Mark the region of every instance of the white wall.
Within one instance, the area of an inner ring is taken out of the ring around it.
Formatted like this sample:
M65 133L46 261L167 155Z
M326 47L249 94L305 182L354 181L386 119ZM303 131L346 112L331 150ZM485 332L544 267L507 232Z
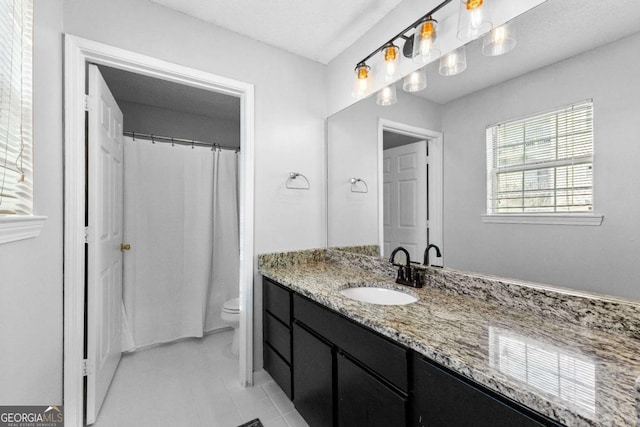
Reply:
M62 270L63 224L62 36L65 32L224 76L255 84L256 106L256 225L255 246L257 253L325 246L324 126L325 110L324 66L282 51L143 0L39 0L35 2L34 83L34 104L35 212L49 217L40 236L34 239L0 246L0 343L0 404L62 404ZM293 193L284 190L284 186L288 171L302 171L311 181L313 190ZM256 365L261 367L261 318L256 316ZM261 311L260 281L257 281L256 310Z
M255 248L257 253L324 246L326 233L324 216L319 214L325 210L324 185L324 119L325 115L324 80L324 66L297 56L144 0L64 0L64 32L227 77L255 84L256 117L255 134ZM290 170L304 173L311 181L311 191L295 192L284 190L285 182ZM257 315L255 326L255 351L257 367L261 366L261 316ZM261 277L256 273L255 311L261 314Z
M240 122L209 117L202 115L193 114L131 102L125 102L119 101L118 104L123 113L124 119L123 131L129 131L188 139L194 139L198 141L213 142L228 146L240 146ZM238 119L241 114L238 109Z
M62 405L62 232L62 80L62 0L34 1L34 148L34 209L36 214L48 216L41 235L37 238L0 245L0 405Z
M636 269L640 261L640 229L637 224L640 217L640 175L638 171L640 123L640 85L636 83L640 70L640 60L628 53L640 51L640 33L635 35L449 103L443 107L442 123L445 139L444 179L445 185L444 228L447 250L447 265L456 268L629 297L640 298ZM486 174L485 127L490 124L563 106L590 98L594 100L594 212L605 216L600 227L575 226L483 224L479 216L486 211Z
M410 95L398 90L398 101L394 106L381 107L376 104L374 95L331 116L328 120L328 162L331 166L328 170L328 246L367 245L375 245L379 244L378 199L378 120L381 118L436 131L441 129L441 114L439 105L422 98ZM350 177L364 178L368 186L368 193L351 193Z

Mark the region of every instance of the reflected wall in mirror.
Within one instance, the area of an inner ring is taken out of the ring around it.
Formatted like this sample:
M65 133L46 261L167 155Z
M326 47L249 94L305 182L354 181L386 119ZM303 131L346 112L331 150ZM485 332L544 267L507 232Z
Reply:
M640 34L636 25L640 20L640 9L630 0L602 3L571 0L549 0L514 20L517 27L517 45L506 55L487 57L482 55L482 39L467 44L467 71L455 76L443 77L438 74L436 62L427 65L428 85L424 91L409 95L398 86L398 104L388 107L377 107L374 97L367 98L330 117L328 121L328 246L381 244L384 197L381 179L382 152L379 141L379 123L382 119L443 133L443 201L441 207L429 206L429 212L440 211L443 216L442 249L446 267L632 298L640 298L640 287L635 276L635 267L640 261L640 227L636 224L640 213L640 177L636 163L640 156L640 119L640 86L637 82L640 64L634 53L640 51ZM587 99L593 100L594 110L593 188L594 214L605 216L601 226L491 223L482 221L487 209L487 174L486 129L489 125L563 107ZM368 194L355 196L348 192L349 176L363 177L369 185Z

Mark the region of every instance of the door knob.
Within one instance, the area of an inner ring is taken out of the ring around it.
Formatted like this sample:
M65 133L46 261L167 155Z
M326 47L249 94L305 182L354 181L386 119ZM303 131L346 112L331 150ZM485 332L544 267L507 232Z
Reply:
M122 251L127 251L131 249L131 245L130 244L126 244L122 243L120 247Z

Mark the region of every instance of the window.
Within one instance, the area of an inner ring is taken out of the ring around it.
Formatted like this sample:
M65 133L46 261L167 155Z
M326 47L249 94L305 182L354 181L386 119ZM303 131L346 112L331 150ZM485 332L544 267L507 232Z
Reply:
M33 9L32 0L0 0L0 243L34 237L39 233L44 217L33 217L32 186L32 59Z
M486 131L487 151L487 211L488 215L503 214L527 214L531 215L592 213L593 206L593 105L590 100L554 111L489 126Z
M32 137L32 82L31 74L32 50L32 2L19 0L0 0L0 171L0 215L32 215L32 205L31 141Z

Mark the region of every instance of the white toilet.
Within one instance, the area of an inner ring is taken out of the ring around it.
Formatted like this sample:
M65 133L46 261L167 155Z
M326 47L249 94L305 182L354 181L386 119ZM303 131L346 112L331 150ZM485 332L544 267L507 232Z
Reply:
M234 329L234 330L231 348L231 353L236 356L239 354L239 346L238 342L239 338L239 316L240 312L239 307L239 298L235 298L229 300L224 303L222 312L221 313L221 319L230 326Z

